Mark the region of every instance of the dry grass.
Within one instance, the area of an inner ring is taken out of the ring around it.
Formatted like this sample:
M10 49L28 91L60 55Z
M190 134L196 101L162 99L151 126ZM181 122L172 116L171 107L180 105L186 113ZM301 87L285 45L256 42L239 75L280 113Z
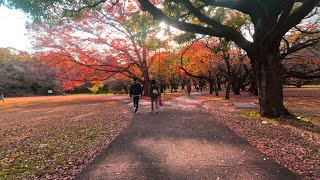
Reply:
M5 102L0 104L0 139L1 143L0 154L0 179L34 179L39 178L48 179L54 179L71 178L93 159L93 157L127 126L132 118L132 114L127 110L127 106L106 96L96 95L97 96L87 95L73 96L32 97L22 98L7 98Z

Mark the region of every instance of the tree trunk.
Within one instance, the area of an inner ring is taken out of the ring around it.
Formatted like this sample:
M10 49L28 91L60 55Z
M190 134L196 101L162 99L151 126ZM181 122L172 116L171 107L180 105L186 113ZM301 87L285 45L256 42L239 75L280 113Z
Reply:
M240 91L246 91L246 89L245 85L242 84L240 89L242 90Z
M210 94L213 94L213 89L214 87L213 82L210 81L209 84L210 90Z
M231 85L230 81L225 82L227 83L226 86L226 99L230 99L230 93Z
M256 80L252 81L251 80L251 84L249 90L250 94L252 94L256 96L258 96L258 90Z
M253 72L250 72L250 76L249 74L250 80L250 86L248 90L250 93L251 94L256 95L254 96L258 96L258 89L257 84L256 80L257 81L255 77Z
M219 96L219 91L217 83L214 83L215 95L218 96Z
M151 80L147 80L145 79L143 83L143 87L144 93L143 94L144 96L148 96L148 95L149 91L148 93L149 89L149 81Z
M141 72L143 72L144 79L143 80L143 91L144 91L143 95L146 96L147 96L149 92L148 93L149 89L150 81L149 74L147 69L145 69Z
M226 99L230 99L230 93L231 85L233 80L232 79L231 68L230 59L229 61L229 56L226 56L224 53L224 58L227 68L227 74L228 72L227 77L226 92Z
M240 89L239 82L236 82L238 81L234 78L232 78L233 83L232 84L232 88L235 95L242 95L240 93Z
M221 91L222 90L221 83L221 77L223 76L217 76L217 82L218 90Z
M283 116L289 114L289 113L284 106L283 101L283 89L282 78L281 74L279 53L277 48L263 48L267 50L273 49L273 51L260 51L256 56L252 58L253 60L254 71L256 75L258 87L259 95L260 110L260 114L265 117L278 117Z

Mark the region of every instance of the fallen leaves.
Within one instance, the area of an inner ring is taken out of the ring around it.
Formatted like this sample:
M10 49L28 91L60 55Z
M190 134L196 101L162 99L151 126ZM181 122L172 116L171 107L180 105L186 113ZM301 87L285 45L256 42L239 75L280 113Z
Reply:
M9 108L1 110L0 128L0 138L1 142L0 155L0 178L9 179L36 179L40 178L47 179L71 179L84 167L129 124L133 116L129 112L126 105L120 103L105 96L66 96L62 99L53 97L53 101L41 100L25 103L12 103Z
M260 149L263 152L271 156L280 163L304 177L304 179L320 179L320 106L319 101L320 93L319 89L309 92L293 91L285 92L285 103L291 112L295 113L303 117L300 121L288 119L268 119L260 117L259 113L256 111L244 109L237 109L233 104L234 101L243 101L248 102L257 101L257 97L244 93L240 96L233 97L229 100L223 100L224 95L222 94L220 99L214 98L209 95L204 96L207 100L203 105L205 109L212 113L216 120L220 121L226 125L238 134ZM306 115L309 119L305 117Z

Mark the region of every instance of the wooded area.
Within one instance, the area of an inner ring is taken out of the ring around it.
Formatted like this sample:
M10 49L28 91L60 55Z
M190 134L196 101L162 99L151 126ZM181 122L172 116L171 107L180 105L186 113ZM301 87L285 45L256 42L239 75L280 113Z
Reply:
M319 0L311 0L297 1L287 0L279 2L275 0L257 1L191 1L187 0L169 1L127 0L109 1L105 0L95 1L80 1L76 3L72 1L43 1L40 5L38 1L23 2L12 0L1 3L9 7L18 8L34 16L34 22L28 25L29 35L34 41L34 47L39 49L31 58L43 64L49 69L54 69L55 76L60 82L62 89L69 90L86 83L99 84L104 84L111 79L124 83L136 76L143 85L145 94L147 94L150 79L157 78L162 89L169 87L173 89L179 85L183 87L187 81L199 86L208 85L211 93L218 94L222 84L226 84L226 100L231 90L236 94L248 89L254 94L259 95L260 109L261 116L278 117L292 114L283 106L283 85L292 85L300 87L305 84L318 84L320 75L319 58ZM39 85L34 84L31 88L35 89Z
M25 52L9 47L0 47L0 179L71 179L79 177L85 170L91 178L146 179L231 179L320 179L320 0L102 0L0 0L0 6L22 10L33 19L26 24L28 38L32 39L33 51ZM150 112L150 98L147 97L151 80L157 80L163 104L156 113ZM140 100L139 111L132 111L132 101L128 93L133 78L137 78L144 90ZM192 84L191 94L185 90ZM98 176L93 173L97 168ZM244 104L246 108L237 105Z

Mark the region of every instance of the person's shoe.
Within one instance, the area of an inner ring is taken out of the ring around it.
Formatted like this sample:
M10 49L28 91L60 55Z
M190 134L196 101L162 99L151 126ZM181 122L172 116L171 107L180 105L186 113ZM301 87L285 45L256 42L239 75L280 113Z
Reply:
M156 113L158 113L157 109L155 112Z
M135 113L139 110L136 109L134 109L134 113Z

